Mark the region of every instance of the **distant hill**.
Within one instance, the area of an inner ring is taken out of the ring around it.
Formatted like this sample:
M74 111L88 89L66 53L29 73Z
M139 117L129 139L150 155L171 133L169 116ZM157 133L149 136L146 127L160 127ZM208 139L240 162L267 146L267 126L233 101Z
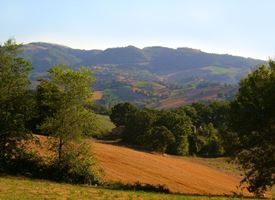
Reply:
M111 48L104 50L86 50L74 49L64 46L53 44L38 42L40 43L32 43L24 45L22 55L33 63L34 71L41 73L45 72L54 65L61 64L65 64L74 67L78 67L82 65L88 66L105 65L115 65L119 68L126 68L147 70L152 73L178 79L188 76L199 76L208 77L210 79L227 82L235 82L249 70L259 64L263 63L265 61L261 60L223 54L214 54L206 53L196 49L186 48L182 48L174 49L162 47L148 47L141 49L131 46L116 48Z
M105 50L87 50L73 49L65 46L40 42L23 45L21 55L32 62L34 69L31 76L32 81L44 76L52 66L59 64L64 64L72 67L77 68L83 65L91 68L97 80L94 86L94 90L98 90L102 94L102 98L98 100L99 103L111 106L122 101L131 101L143 106L163 108L177 107L183 104L187 104L198 100L231 99L237 88L236 86L239 81L246 73L257 65L266 62L262 60L222 54L213 54L190 48L179 48L175 49L157 46L153 47L148 47L141 49L131 46L116 48L109 48Z

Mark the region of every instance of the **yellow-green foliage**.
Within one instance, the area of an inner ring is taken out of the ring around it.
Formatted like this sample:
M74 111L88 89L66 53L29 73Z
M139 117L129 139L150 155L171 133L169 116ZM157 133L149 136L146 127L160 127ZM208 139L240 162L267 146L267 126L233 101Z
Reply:
M102 115L97 114L96 117L95 121L96 127L95 133L96 135L100 135L105 134L111 132L114 127L115 129L115 126L111 121L109 117L110 116Z

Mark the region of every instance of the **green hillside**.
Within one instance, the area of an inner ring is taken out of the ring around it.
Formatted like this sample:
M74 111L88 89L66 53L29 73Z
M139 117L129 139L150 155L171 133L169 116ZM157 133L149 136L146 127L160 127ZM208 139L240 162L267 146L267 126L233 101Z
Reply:
M203 77L207 80L219 80L220 73L216 73L217 77L210 76L212 71L210 70L209 74L203 69L204 67L213 66L225 68L234 68L238 69L235 74L241 76L253 67L265 61L255 59L229 55L225 54L211 54L196 49L186 48L179 48L175 49L163 47L148 47L141 49L131 46L116 48L111 48L104 50L84 50L74 49L60 45L38 42L40 43L32 43L24 45L23 48L22 55L33 63L34 71L36 73L46 72L49 69L54 65L61 64L65 64L74 67L78 67L82 65L89 66L103 66L108 68L113 67L117 70L129 70L130 74L144 70L152 74L164 76L174 73L179 74L179 78L190 77L194 76ZM223 82L230 82L231 79L223 79ZM178 73L183 71L186 73Z
M115 48L111 48L104 50L87 50L73 49L65 46L40 42L27 44L22 47L21 55L25 58L32 62L33 70L31 74L31 79L36 86L36 80L46 75L46 73L53 65L64 64L76 68L84 65L92 69L93 74L96 78L96 82L93 86L94 90L103 91L103 98L96 103L110 107L120 102L131 101L141 106L156 107L162 107L162 100L167 100L173 98L182 98L187 99L183 102L192 102L197 100L214 99L230 99L236 90L236 85L242 76L246 74L249 70L265 61L255 59L229 55L225 54L211 54L196 49L186 48L179 48L175 49L163 47L148 47L141 49L131 46ZM175 105L165 105L166 109ZM232 85L228 90L228 84ZM227 84L226 89L223 84ZM213 96L214 92L217 95Z

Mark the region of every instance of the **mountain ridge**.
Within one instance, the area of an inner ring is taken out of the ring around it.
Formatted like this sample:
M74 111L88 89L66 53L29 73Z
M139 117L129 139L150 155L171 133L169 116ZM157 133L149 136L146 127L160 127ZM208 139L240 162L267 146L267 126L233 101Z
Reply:
M44 72L54 65L60 64L60 63L76 67L83 65L90 66L104 64L127 65L133 65L142 66L150 71L154 73L169 73L174 72L180 69L193 68L212 66L225 67L250 68L266 61L250 58L246 58L239 56L235 56L227 54L222 54L208 53L200 50L187 47L172 48L157 46L145 47L141 49L131 45L125 47L109 48L102 50L93 49L89 50L74 49L63 45L40 42L25 44L22 48L23 50L22 55L33 63L34 69L35 71Z
M160 108L175 106L199 100L231 98L236 90L238 81L255 66L265 62L266 61L225 54L219 54L207 53L197 49L187 48L178 48L176 49L158 46L141 48L143 49L132 46L113 48L108 48L104 50L87 50L75 49L62 45L39 42L23 45L21 55L32 63L33 67L33 71L30 78L34 81L46 75L47 71L52 67L59 64L64 64L76 69L81 66L86 66L93 70L93 74L97 80L93 86L94 90L100 91L102 95L101 103L110 106L122 101L133 101L143 106L162 107ZM227 84L234 85L233 87L226 86Z
M265 60L248 56L244 56L227 53L208 52L200 49L189 47L175 47L177 48L163 46L159 45L148 46L141 48L135 46L130 44L126 46L108 47L109 48L99 49L98 48L92 49L78 48L74 48L69 46L57 43L45 42L37 41L39 42L32 42L24 44L23 45L23 46L36 45L40 44L41 45L46 45L57 46L75 50L86 51L97 51L99 52L104 51L108 49L128 48L133 48L131 47L141 50L143 50L147 48L160 48L176 50L184 49L196 52L218 55L226 55L231 56L244 58L249 59L265 61Z

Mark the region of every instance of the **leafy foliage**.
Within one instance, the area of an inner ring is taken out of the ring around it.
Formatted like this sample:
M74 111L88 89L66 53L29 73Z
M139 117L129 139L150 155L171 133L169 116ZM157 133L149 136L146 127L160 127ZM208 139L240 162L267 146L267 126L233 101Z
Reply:
M168 145L175 142L175 138L172 132L169 130L164 126L159 126L161 127L154 127L151 131L150 135L149 135L151 143L150 146L157 151L164 153L166 150Z
M166 111L162 111L158 114L158 118L155 125L160 126L164 126L170 130L174 135L175 139L175 142L171 143L168 147L166 152L178 155L188 155L189 153L187 137L192 132L191 125L192 127L191 121L189 117L183 113L180 115L175 112Z
M215 157L223 155L224 151L220 137L218 133L218 130L214 128L212 123L208 123L210 124L204 125L197 130L198 131L189 136L190 148L190 154L203 156L210 157Z
M0 46L0 152L0 159L10 159L19 156L20 152L16 145L16 142L22 139L26 139L30 136L30 132L27 126L30 119L32 117L33 111L34 102L31 94L28 90L29 83L28 76L31 69L30 63L22 58L17 56L19 45L16 44L14 40L9 40L2 46Z
M122 136L123 141L131 144L144 146L156 151L165 152L178 155L195 155L211 157L215 157L223 155L226 153L232 153L228 150L233 146L231 142L237 136L228 131L227 116L229 108L229 104L225 102L214 102L209 104L196 103L173 110L167 111L163 110L159 111L145 108L144 109L140 109L128 103L119 104L112 108L111 119L119 125L125 126Z
M59 181L63 181L71 183L96 184L101 183L100 174L100 169L97 168L95 159L91 152L91 148L89 143L84 142L79 144L73 143L66 143L64 147L64 152L61 160L57 160L50 166L52 173L52 179Z
M28 87L30 83L28 76L31 69L29 62L17 56L19 46L13 40L9 40L2 46L0 46L0 153L0 172L21 174L28 176L47 178L62 181L77 183L94 183L99 181L97 174L92 168L95 164L93 156L89 154L90 150L87 144L76 145L75 142L83 136L89 134L93 127L94 115L90 110L86 109L87 100L91 93L91 85L94 79L91 75L91 71L84 68L81 68L76 71L72 69L61 66L53 67L49 72L49 79L43 80L40 83L37 91L30 91ZM31 138L31 131L43 131L54 138L53 148L57 151L58 157L52 164L46 163L38 156L27 151L24 146L26 139Z
M231 104L231 126L238 134L239 141L238 150L238 158L246 172L244 181L246 181L251 185L247 188L257 194L260 194L266 190L268 186L271 187L275 182L275 125L274 127L275 119L275 62L271 59L268 65L262 65L256 69L240 82L240 88L235 99Z
M41 117L42 118L41 129L47 134L58 138L58 142L54 145L58 152L59 160L61 160L63 151L62 149L65 144L70 141L80 139L84 134L88 135L93 129L94 114L84 107L88 98L91 94L91 85L93 80L90 71L84 68L80 68L79 70L75 71L69 68L65 68L61 66L56 66L49 71L50 80L43 80L39 86L40 88L38 99L40 99L40 104L39 102Z
M154 114L151 110L143 109L131 113L128 120L122 135L122 139L126 142L133 144L144 146L148 146L148 143L150 143L150 140L148 140L151 129L152 128L156 118Z
M110 117L113 123L118 126L122 126L127 124L129 119L129 115L130 115L137 110L136 107L129 103L121 103L116 105L112 108Z

